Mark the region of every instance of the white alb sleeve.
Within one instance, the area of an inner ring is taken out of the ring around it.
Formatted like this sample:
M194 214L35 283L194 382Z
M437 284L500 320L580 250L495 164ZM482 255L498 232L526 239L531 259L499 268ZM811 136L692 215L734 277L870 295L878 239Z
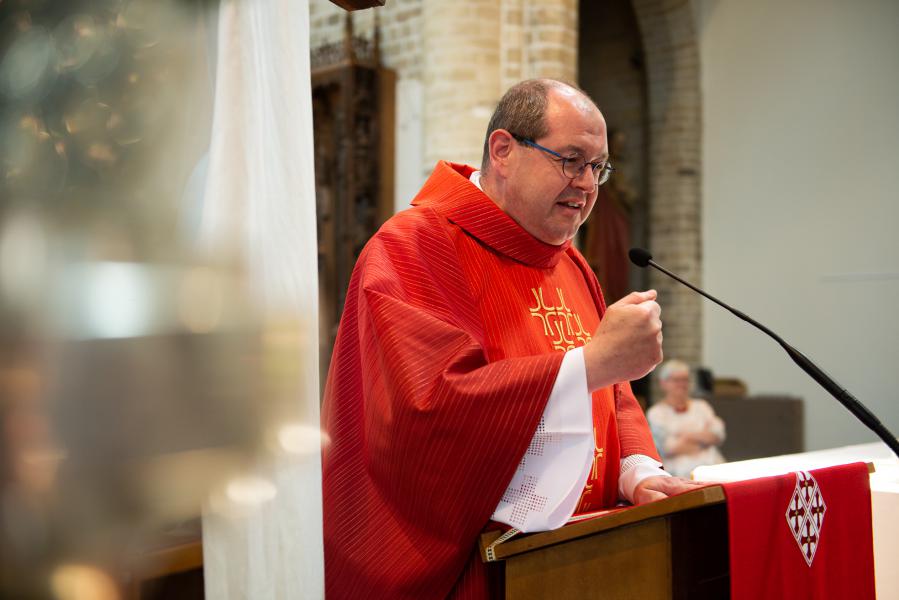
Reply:
M592 465L594 445L591 396L588 391L582 347L566 352L540 422L528 448L492 517L495 521L505 523L524 532L544 531L557 528L565 524L575 510Z

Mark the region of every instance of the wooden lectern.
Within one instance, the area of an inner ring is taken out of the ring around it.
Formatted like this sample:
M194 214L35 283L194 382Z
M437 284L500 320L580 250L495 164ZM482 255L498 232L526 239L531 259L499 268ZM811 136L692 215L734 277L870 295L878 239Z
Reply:
M653 503L613 511L551 531L518 536L489 548L500 536L500 532L487 532L480 537L481 558L487 562L502 561L505 566L505 598L514 600L555 598L637 599L688 599L694 600L728 598L730 594L729 575L728 526L724 491L720 486L714 485Z

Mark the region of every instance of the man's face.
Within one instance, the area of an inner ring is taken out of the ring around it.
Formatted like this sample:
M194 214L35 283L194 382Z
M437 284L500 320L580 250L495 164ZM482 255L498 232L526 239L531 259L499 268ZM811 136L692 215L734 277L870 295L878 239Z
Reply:
M501 207L527 231L545 243L559 245L574 237L579 227L588 217L596 201L597 189L589 166L574 180L564 174L559 160L542 150L516 143L510 155L507 194ZM549 92L546 118L548 133L545 137L533 141L566 157L579 155L588 161L605 161L608 157L605 122L597 108L572 89L554 89Z

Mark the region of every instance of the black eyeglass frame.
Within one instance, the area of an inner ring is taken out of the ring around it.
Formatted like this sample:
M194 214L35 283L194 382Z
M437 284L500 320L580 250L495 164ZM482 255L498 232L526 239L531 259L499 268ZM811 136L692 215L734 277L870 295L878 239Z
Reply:
M589 162L581 156L567 157L557 152L543 146L528 138L509 132L515 140L528 146L535 148L551 155L561 163L563 175L573 180L581 176L585 168L589 165L592 172L594 181L597 186L601 186L607 182L611 174L615 170L609 161L599 162ZM576 169L574 176L569 172L572 167Z

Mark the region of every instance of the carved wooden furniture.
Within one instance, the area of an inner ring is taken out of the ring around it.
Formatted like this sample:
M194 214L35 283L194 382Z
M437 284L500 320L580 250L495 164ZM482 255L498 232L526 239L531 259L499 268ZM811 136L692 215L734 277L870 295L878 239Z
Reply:
M351 273L359 252L374 232L393 212L394 101L395 73L379 65L378 34L371 41L353 35L351 18L347 14L344 41L315 48L312 53L312 84L319 261L321 366L324 380Z

